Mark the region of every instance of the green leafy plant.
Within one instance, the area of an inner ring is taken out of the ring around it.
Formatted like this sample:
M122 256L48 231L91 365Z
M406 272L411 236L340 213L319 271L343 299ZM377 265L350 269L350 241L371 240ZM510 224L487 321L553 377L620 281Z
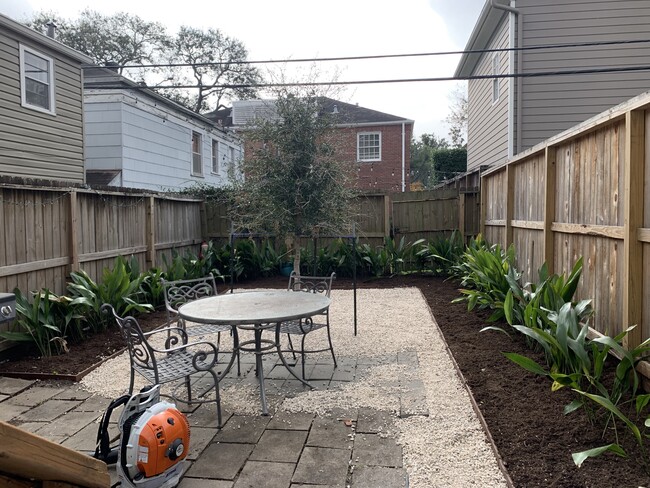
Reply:
M142 287L144 276L140 275L135 279L131 280L131 275L126 266L126 260L120 256L116 260L114 268L104 268L102 281L98 283L94 282L84 270L71 273L72 283L68 283L68 290L72 300L69 304L79 308L86 317L92 329L105 329L108 323L100 312L101 305L105 303L111 304L119 315L123 315L133 310L141 312L153 310L151 305L145 303L145 293Z
M454 274L454 268L458 266L465 248L461 233L455 230L448 239L440 238L433 241L425 242L421 243L421 249L415 253L423 263L422 267L431 270L435 275L446 276L450 276Z
M66 326L72 319L72 314L62 316L57 311L57 303L58 297L46 289L33 293L31 303L28 297L23 295L19 290L15 288L14 293L16 297L16 319L13 326L15 330L0 332L0 337L18 342L33 344L42 356L49 356L67 351L67 343L65 335Z

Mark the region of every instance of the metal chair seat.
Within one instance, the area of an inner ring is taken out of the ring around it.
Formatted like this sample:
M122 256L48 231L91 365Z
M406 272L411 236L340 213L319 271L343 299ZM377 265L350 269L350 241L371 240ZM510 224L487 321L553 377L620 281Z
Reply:
M187 399L182 399L172 395L178 400L189 404L196 403L215 402L217 406L218 427L222 425L222 418L219 386L220 378L215 370L219 352L218 346L208 341L189 342L187 332L181 327L165 327L144 333L136 319L130 316L119 317L111 305L105 303L101 308L102 312L113 316L128 347L130 363L130 375L129 394L133 393L136 373L142 376L150 385L158 385L183 380L187 391ZM192 399L191 376L198 373L205 374L212 378L212 384L204 393L214 389L216 399ZM234 355L232 355L225 371L229 370L234 360Z
M289 343L289 348L287 352L291 352L295 360L296 354L300 354L302 367L302 378L305 379L305 354L330 351L332 356L335 368L337 367L337 363L331 339L329 319L329 308L320 314L300 320L294 320L282 322L279 328L279 332L287 335ZM289 277L288 291L298 292L319 293L329 297L333 281L336 276L334 272L329 276L320 277L318 276L298 276L294 270ZM305 344L308 334L320 329L325 329L326 331L329 346L321 349L308 349ZM291 338L292 335L297 335L301 337L300 348L295 347ZM318 321L313 321L315 317Z

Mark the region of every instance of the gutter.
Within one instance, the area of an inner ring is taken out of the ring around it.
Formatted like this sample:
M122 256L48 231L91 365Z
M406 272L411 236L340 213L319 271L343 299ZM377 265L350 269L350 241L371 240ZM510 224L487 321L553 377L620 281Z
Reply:
M509 79L508 124L508 159L513 158L513 150L518 154L521 150L521 132L522 110L522 80L513 77ZM514 22L510 21L509 48L518 48L516 55L517 57L516 65L514 62L514 52L510 50L510 60L511 74L517 74L521 72L523 53L521 49L523 46L523 15L520 10L514 8L515 0L511 0L511 6L500 4L495 0L490 0L490 6L496 9L506 11L510 13L510 18L516 15L517 21L517 38L516 45L514 45ZM517 98L516 107L516 139L514 132L515 90L512 88L516 82L516 89Z

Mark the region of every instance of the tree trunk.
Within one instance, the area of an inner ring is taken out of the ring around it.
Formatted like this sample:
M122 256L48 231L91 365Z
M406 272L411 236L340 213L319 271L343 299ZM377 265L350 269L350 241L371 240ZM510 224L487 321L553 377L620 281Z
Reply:
M287 251L290 252L293 250L293 269L296 273L297 276L300 276L300 260L301 256L299 242L298 238L294 235L290 235L285 238L285 244L287 247Z

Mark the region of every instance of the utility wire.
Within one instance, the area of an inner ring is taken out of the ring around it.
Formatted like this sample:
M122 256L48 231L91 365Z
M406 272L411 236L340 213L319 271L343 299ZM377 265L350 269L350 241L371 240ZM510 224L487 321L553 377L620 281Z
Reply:
M308 86L325 86L348 85L402 83L419 82L433 82L479 80L484 79L528 78L572 75L583 74L612 73L650 71L650 65L636 66L599 68L591 68L568 70L537 72L490 75L477 75L461 77L441 77L371 80L332 81L312 82L261 83L201 85L159 85L155 86L137 85L126 87L119 84L105 84L94 86L91 82L85 86L89 89L169 89L204 88L227 89L258 88Z
M378 59L451 55L466 54L476 54L502 52L525 51L553 49L559 49L579 47L623 45L650 43L650 38L640 40L624 40L594 41L578 43L566 43L506 48L483 49L456 51L448 51L421 53L394 54L338 57L286 59L270 60L241 60L218 62L190 63L169 63L126 65L112 65L111 68L120 69L154 68L167 67L199 67L212 66L235 65L265 64L286 63L322 62ZM82 68L96 68L96 65L83 65Z

